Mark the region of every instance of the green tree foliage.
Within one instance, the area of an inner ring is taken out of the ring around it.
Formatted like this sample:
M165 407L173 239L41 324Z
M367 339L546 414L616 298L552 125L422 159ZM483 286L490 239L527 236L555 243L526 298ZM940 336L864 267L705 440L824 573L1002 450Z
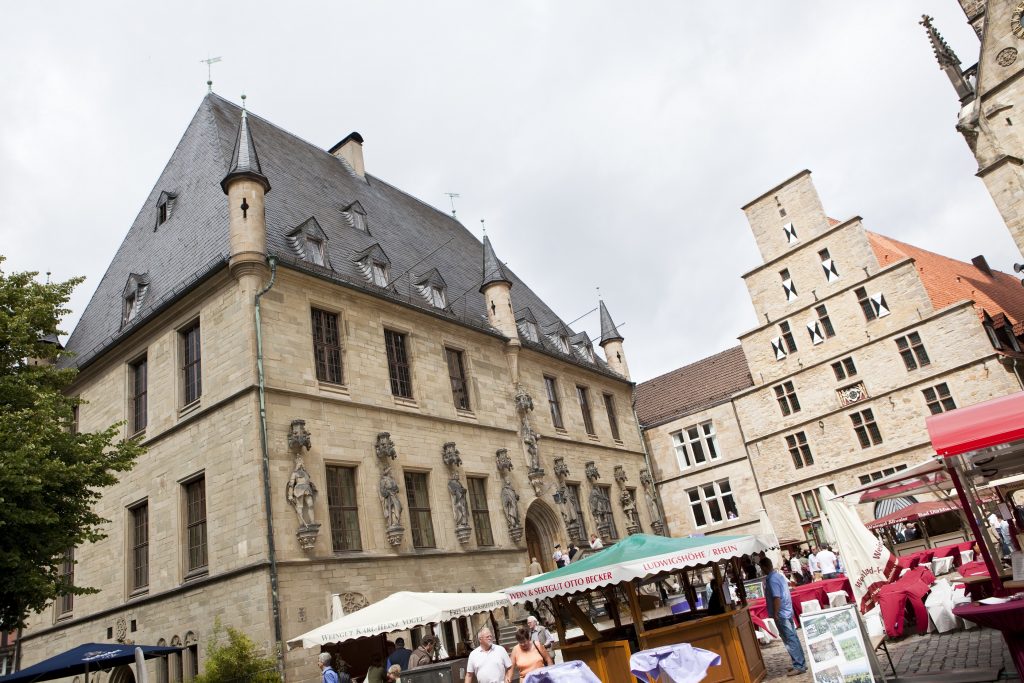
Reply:
M224 628L217 619L207 647L205 666L203 672L194 679L194 683L277 683L281 680L273 657L262 656L254 642L244 633L231 627ZM226 630L227 642L223 639Z
M58 283L39 283L34 272L5 273L0 269L0 632L23 626L27 615L61 596L96 592L92 588L70 585L61 578L60 568L64 554L70 549L105 537L99 526L106 522L92 510L102 488L117 482L117 473L129 470L142 449L136 442L119 439L119 424L95 433L75 433L72 416L80 401L64 392L77 374L73 368L60 369L54 364L63 354L57 343L60 319L70 312L65 305L81 277Z

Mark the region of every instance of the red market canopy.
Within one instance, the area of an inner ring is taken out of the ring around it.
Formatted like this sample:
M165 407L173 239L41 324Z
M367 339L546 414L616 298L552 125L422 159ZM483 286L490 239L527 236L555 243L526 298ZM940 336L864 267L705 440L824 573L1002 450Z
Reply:
M911 522L939 514L957 511L960 507L959 503L952 501L926 501L912 504L866 524L867 528L872 529L887 527L899 523Z
M933 493L937 489L952 489L953 485L942 460L934 457L928 460L844 493L839 494L843 497L860 494L855 502L866 503L924 493Z
M1024 439L1024 391L970 406L930 416L925 420L932 444L939 455L951 456L996 446Z

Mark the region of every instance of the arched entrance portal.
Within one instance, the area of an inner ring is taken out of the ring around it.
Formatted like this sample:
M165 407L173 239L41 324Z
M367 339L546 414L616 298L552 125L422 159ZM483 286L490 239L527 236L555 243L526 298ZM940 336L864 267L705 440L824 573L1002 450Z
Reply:
M536 557L546 572L556 568L552 559L554 543L560 543L565 547L565 534L558 516L548 503L538 498L533 501L528 507L525 520L525 530L528 552L531 558Z

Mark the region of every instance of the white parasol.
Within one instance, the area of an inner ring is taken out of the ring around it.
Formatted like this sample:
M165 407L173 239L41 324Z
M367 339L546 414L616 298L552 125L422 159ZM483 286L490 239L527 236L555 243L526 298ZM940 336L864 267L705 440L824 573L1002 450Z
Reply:
M770 548L764 551L765 556L771 560L774 567L781 569L783 562L782 553L780 548L778 538L766 510L762 508L759 512L760 525L759 526L759 536L763 539L772 539L773 541Z
M301 646L309 648L402 630L488 611L511 605L508 596L503 593L421 593L402 591L299 636L288 641L289 650Z
M822 503L823 520L827 520L828 532L839 548L843 565L861 612L866 612L874 606L877 590L897 577L899 570L896 559L878 538L868 530L855 510L841 498L835 497L827 487L820 487L819 492Z

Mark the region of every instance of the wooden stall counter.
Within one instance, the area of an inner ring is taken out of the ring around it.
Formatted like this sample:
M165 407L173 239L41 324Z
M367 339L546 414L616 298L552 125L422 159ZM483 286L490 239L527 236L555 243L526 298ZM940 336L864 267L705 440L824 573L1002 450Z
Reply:
M721 656L721 664L708 668L706 683L758 683L766 678L766 669L748 609L740 608L722 614L643 631L638 635L641 650L682 643L709 650ZM568 643L562 647L563 658L583 660L602 681L630 681L629 666L630 648L627 640L613 641Z

